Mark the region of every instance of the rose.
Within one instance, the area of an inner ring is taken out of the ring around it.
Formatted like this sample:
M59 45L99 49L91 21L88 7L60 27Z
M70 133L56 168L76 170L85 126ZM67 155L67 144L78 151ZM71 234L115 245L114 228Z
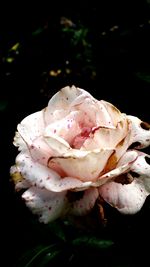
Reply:
M150 191L150 167L149 165L150 157L142 152L134 149L128 149L133 143L137 149L145 147L150 144L150 133L148 124L133 116L128 116L122 113L115 107L111 104L105 101L98 101L87 92L82 89L73 86L63 88L55 95L50 100L46 108L27 117L18 125L16 135L14 139L14 144L18 147L20 152L16 158L16 164L11 167L11 174L15 183L16 190L24 189L22 196L28 206L35 214L39 215L40 221L46 223L66 214L79 215L87 214L94 206L99 196L122 212L127 213L135 213L141 208L146 198Z

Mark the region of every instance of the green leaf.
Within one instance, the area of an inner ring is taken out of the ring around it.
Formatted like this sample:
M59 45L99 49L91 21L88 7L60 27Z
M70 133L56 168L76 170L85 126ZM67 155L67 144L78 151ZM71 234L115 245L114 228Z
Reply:
M83 237L81 237L74 239L72 243L74 244L72 245L78 246L83 245L89 247L97 248L99 249L103 249L111 247L114 243L112 240L99 239L95 237L81 236Z
M59 246L55 244L51 244L53 245L46 246L40 245L28 251L24 254L22 258L20 258L16 266L17 267L28 267L45 266L40 264L45 264L49 262L55 258L62 252L62 248Z

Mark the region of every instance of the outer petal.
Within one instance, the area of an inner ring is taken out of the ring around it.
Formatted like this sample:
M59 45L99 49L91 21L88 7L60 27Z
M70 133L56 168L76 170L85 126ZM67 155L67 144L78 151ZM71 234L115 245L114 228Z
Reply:
M129 145L130 145L137 142L138 144L135 146L134 147L138 149L146 147L150 145L150 124L146 123L142 121L138 118L133 116L127 116L128 119L131 123L131 128L132 126L130 140Z
M39 112L34 113L28 116L24 119L22 121L18 126L17 128L19 133L19 136L16 135L14 142L14 143L16 146L20 145L20 139L19 141L20 136L22 138L21 143L22 141L22 140L28 145L32 145L33 140L43 134L44 129L45 127L43 117L43 111L39 111Z
M109 149L103 149L99 150L99 149L91 151L84 151L72 149L73 150L71 150L60 157L52 157L49 161L49 166L50 168L53 164L57 164L67 175L65 176L71 176L79 179L84 182L85 181L93 181L97 179L97 178L104 168L110 156L114 151L115 150Z
M33 160L38 162L47 166L48 160L51 155L55 155L54 152L55 151L52 151L43 137L44 136L41 136L37 137L37 138L33 140L32 145L30 145L29 144L28 149Z
M136 180L142 184L143 184L147 192L150 193L150 157L149 155L142 152L138 151L138 157L136 161L134 163L131 169L132 171L132 175L138 176Z
M40 223L41 222L48 223L58 218L64 214L67 203L67 199L65 197L66 193L65 191L60 193L54 193L47 190L41 189L39 189L35 187L32 187L23 193L22 197L25 201L28 208L30 208L33 213L39 216Z
M79 180L72 177L65 177L62 179L58 173L47 167L42 165L37 162L33 161L31 157L27 154L20 153L17 157L16 161L17 169L17 170L27 182L33 186L36 186L42 189L46 189L55 192L59 192L72 189L78 188L78 190L83 190L87 188L91 185L91 182L86 182L84 183ZM13 175L15 171L16 173L16 168L13 168L11 174Z
M93 208L98 197L99 196L98 189L94 188L90 188L92 189L85 190L83 196L80 200L73 202L69 213L73 215L75 215L80 216L85 215L89 212L90 212L92 208Z
M143 205L148 194L147 193L143 186L139 184L135 181L134 180L131 184L127 184L121 185L123 184L113 182L106 184L99 188L99 192L100 194L104 199L104 200L117 209L121 212L127 214L133 214L139 211Z
M150 191L150 165L146 162L150 162L150 157L144 153L140 152L138 152L138 157L131 167L131 171L128 173L126 173L127 178L131 178L132 176L133 182L129 184L124 184L113 182L108 183L100 187L99 190L100 195L104 198L104 200L119 210L120 212L125 213L135 213L139 211L144 203L147 196L149 195Z

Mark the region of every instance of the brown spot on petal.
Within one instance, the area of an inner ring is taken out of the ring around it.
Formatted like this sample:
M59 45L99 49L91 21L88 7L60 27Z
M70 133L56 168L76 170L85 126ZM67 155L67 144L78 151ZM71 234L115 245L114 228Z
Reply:
M121 183L122 185L126 184L130 184L133 180L133 178L128 172L128 176L127 174L122 174L116 177L114 180L116 183Z
M140 125L142 129L146 130L150 130L150 124L146 122L141 122Z

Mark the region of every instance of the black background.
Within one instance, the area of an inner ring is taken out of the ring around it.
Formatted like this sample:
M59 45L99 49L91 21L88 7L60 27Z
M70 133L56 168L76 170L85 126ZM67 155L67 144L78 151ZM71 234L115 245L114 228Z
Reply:
M1 266L12 266L20 256L27 248L39 242L38 231L32 220L32 216L21 201L19 196L14 192L14 188L9 179L9 170L15 159L17 152L12 143L17 124L27 115L41 109L46 106L49 98L56 92L64 86L73 84L85 89L98 99L104 99L113 103L123 112L137 116L143 120L150 122L150 107L149 103L150 81L150 7L148 1L100 1L99 6L90 1L86 5L78 6L75 2L71 7L67 6L48 7L43 4L32 7L24 4L8 6L1 9L0 38L0 94L1 106L0 113L1 125L0 129L1 159L0 177L1 223L1 236L0 240L1 246L1 262L6 261ZM137 215L124 217L108 207L109 226L104 232L104 236L112 238L117 243L116 250L112 251L111 258L106 258L105 266L145 266L139 262L148 260L149 256L148 252L150 235L150 202L148 198L143 208ZM63 27L67 29L66 25L61 25L60 21L61 17L66 17L75 24L74 32L80 29L88 29L88 33L85 37L87 45L79 41L75 44L70 38L74 37L73 32L69 34L62 31ZM9 50L12 46L19 42L20 46L18 56ZM56 77L49 75L50 70L57 70L62 69L61 74ZM66 61L69 61L69 68L72 73L66 74ZM15 58L11 64L6 59L10 57ZM116 24L119 29L111 30ZM40 238L45 239L39 233ZM39 29L39 34L35 32Z

